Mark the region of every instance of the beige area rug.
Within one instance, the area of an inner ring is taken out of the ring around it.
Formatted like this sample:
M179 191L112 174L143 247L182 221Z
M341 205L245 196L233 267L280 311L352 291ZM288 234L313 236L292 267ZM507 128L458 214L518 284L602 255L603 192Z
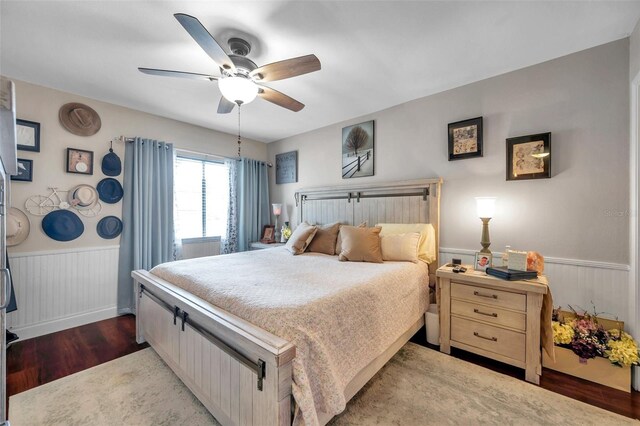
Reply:
M218 424L206 409L152 349L148 348L60 379L10 397L9 406L9 420L12 426L63 425L67 426L156 425L201 425Z
M354 398L343 413L332 421L331 425L611 425L639 424L638 422L551 392L516 379L471 364L409 342ZM152 350L146 349L127 356L61 379L11 397L9 418L12 426L33 425L201 425L218 424L215 420Z

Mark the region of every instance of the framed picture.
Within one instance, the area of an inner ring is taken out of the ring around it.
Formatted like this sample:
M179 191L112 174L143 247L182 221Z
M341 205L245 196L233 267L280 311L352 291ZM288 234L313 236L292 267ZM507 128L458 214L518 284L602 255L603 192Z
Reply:
M448 143L449 161L483 156L483 117L478 117L448 124Z
M275 226L273 225L265 225L263 229L262 236L260 242L265 243L275 243Z
M374 120L342 128L342 178L347 179L357 177L374 176Z
M474 270L479 271L486 271L487 267L492 267L492 253L476 252L475 255Z
M25 120L17 119L16 122L17 149L20 150L36 152L40 152L40 123Z
M297 157L298 152L296 151L289 152L276 155L276 184L294 183L298 182Z
M11 180L15 181L19 181L30 182L33 180L33 160L23 159L17 158L18 168L18 174L11 176Z
M548 178L551 178L551 133L542 133L533 135L523 136L506 139L506 161L507 165L506 174L506 181Z
M76 173L80 174L93 175L93 151L89 151L72 148L67 148L67 158L66 169L67 173Z

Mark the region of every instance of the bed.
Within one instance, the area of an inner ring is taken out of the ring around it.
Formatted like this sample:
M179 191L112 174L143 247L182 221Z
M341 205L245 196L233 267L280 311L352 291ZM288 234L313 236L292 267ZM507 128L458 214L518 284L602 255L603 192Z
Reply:
M137 292L137 338L139 342L147 341L218 420L224 424L326 424L348 401L424 324L424 312L428 306L429 282L433 282L437 260L431 263L387 262L382 264L339 262L337 257L313 253L293 256L283 248L162 264L150 271L132 272ZM339 221L357 224L363 222L432 223L438 236L440 179L425 180L379 185L339 187L304 190L296 194L301 220L319 223Z

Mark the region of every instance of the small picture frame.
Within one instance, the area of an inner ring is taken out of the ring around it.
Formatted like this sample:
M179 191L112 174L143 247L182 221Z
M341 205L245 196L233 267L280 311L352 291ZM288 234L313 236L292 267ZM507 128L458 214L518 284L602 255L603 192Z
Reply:
M275 243L275 226L273 225L265 225L263 228L262 237L260 241L260 242L269 244L271 243Z
M90 151L73 148L67 148L67 152L66 169L67 173L73 173L89 175L93 175L93 160L94 152Z
M479 271L486 272L487 267L492 267L492 253L476 252L475 255L474 270Z
M298 182L298 166L297 157L298 151L292 151L284 153L278 154L275 157L276 168L275 172L276 176L276 184L294 183Z
M479 157L483 156L483 117L477 117L470 119L464 120L448 124L448 143L449 161Z
M17 149L25 151L40 152L40 123L25 120L17 119L16 124Z
M506 139L506 181L551 178L551 132L510 138Z
M16 181L31 182L33 179L33 160L23 159L17 158L18 168L18 175L12 175L11 178L12 181Z

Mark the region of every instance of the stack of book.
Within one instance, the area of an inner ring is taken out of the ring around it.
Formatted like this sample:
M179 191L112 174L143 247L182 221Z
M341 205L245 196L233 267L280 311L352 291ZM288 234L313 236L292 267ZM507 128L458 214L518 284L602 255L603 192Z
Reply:
M487 274L493 276L503 279L510 280L525 280L534 279L538 276L536 271L523 271L517 270L507 269L507 267L489 267L485 270Z

